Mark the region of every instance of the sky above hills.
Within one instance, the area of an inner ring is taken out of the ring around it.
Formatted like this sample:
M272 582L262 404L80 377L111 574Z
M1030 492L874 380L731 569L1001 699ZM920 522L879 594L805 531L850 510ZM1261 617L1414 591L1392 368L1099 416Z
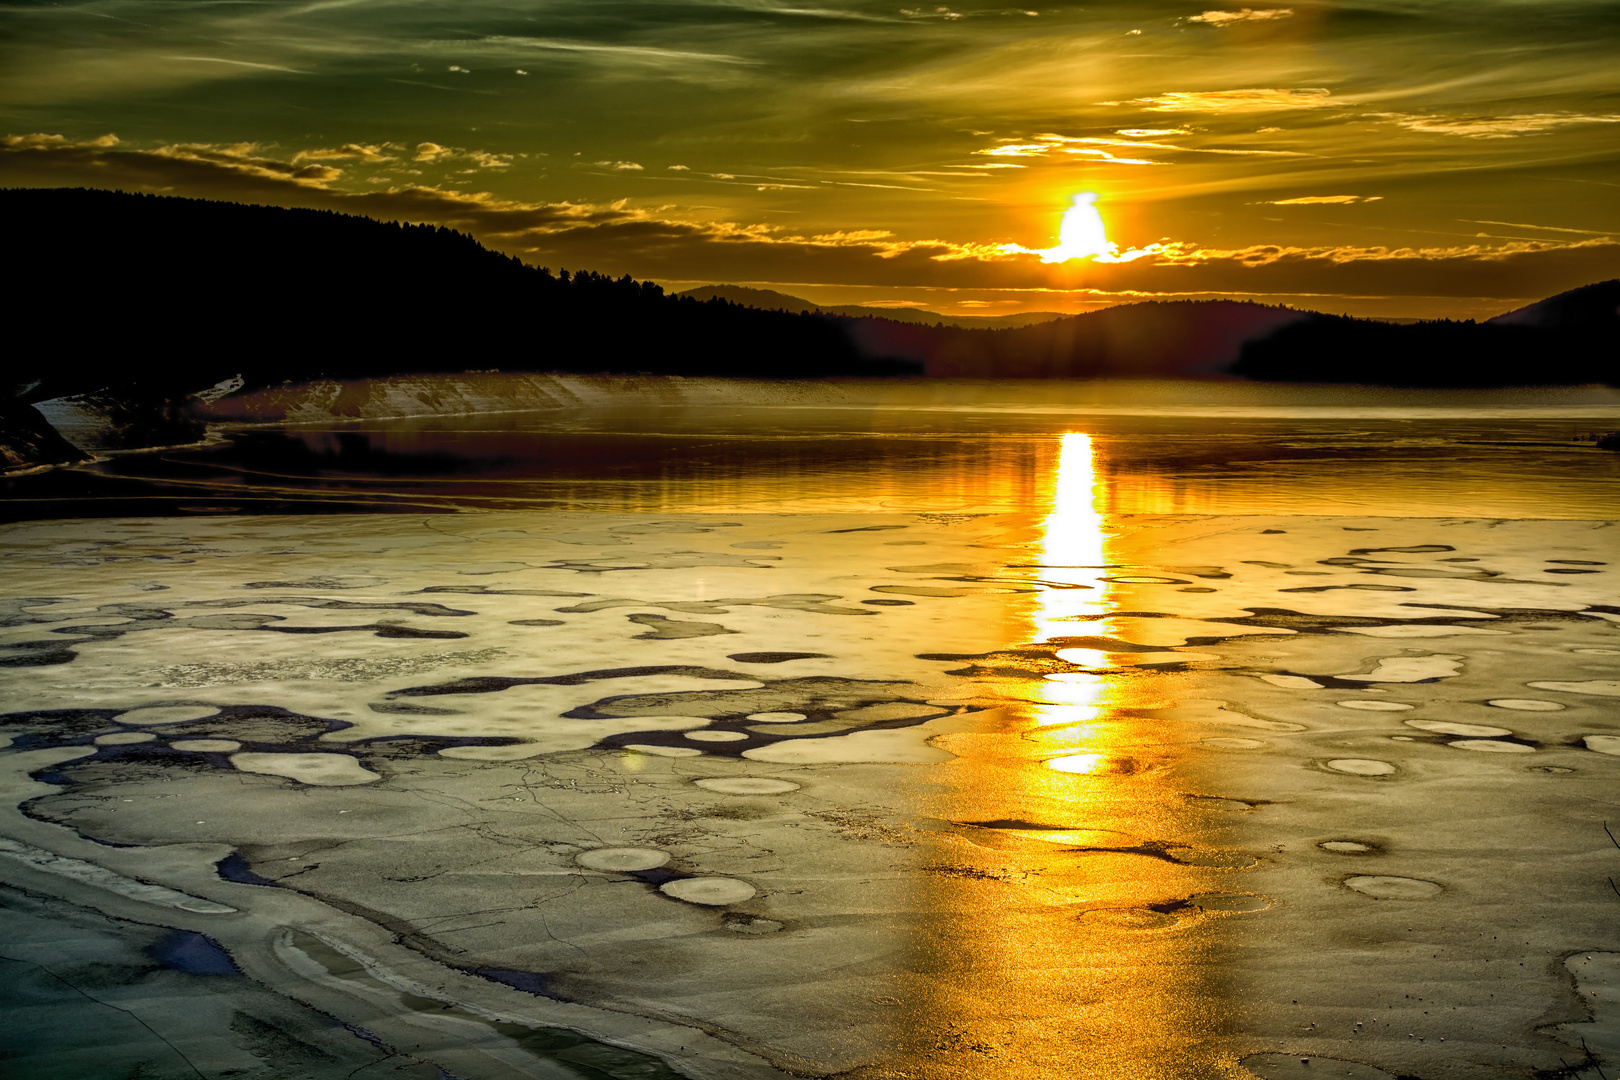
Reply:
M1213 8L1158 0L1051 6L907 5L908 0L457 0L0 0L0 186L104 186L446 223L538 265L650 277L676 289L717 281L776 288L824 303L906 304L959 314L1081 310L1132 299L1232 296L1363 315L1483 317L1620 271L1620 11L1611 0L1371 0L1365 3Z

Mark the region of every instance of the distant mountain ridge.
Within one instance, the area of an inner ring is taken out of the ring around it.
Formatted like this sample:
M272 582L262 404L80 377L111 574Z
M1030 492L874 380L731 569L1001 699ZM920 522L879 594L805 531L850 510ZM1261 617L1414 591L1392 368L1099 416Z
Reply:
M722 284L684 290L676 295L702 300L718 298L741 305L761 309L840 316L851 318L882 318L905 323L939 324L971 329L1002 329L1017 328L1063 318L1063 312L1029 312L1011 315L951 316L924 309L911 307L881 307L862 305L823 305L773 290Z

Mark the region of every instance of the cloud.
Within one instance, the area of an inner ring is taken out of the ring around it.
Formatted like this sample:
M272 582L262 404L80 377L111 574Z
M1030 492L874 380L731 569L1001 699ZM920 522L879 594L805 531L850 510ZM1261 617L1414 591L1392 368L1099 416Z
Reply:
M422 142L417 145L413 161L427 163L434 163L445 157L454 155L454 150L432 142Z
M598 167L609 168L619 171L643 171L643 165L632 161L620 161L604 160L593 163Z
M1099 102L1104 105L1137 105L1157 112L1196 112L1229 113L1256 112L1321 108L1336 104L1330 100L1332 91L1322 88L1274 89L1255 88L1220 91L1188 92L1169 92L1154 96L1115 102Z
M1240 22L1273 21L1290 17L1294 14L1293 9L1257 9L1244 8L1239 11L1210 10L1196 16L1189 17L1187 21L1219 26Z
M306 160L324 160L359 159L368 163L382 163L394 161L395 157L384 152L389 149L399 149L388 144L370 145L350 143L337 148L318 148L299 151L291 159L294 163Z
M665 167L671 171L690 171L690 167L683 164L675 164Z
M1490 117L1430 117L1391 115L1401 127L1421 133L1450 135L1481 139L1497 139L1542 134L1560 127L1577 124L1603 124L1620 123L1620 115L1586 115L1559 113L1538 113Z
M1223 250L1170 240L1126 250L1114 264L1085 260L1049 265L1014 243L968 243L936 238L907 239L883 230L850 229L805 235L765 223L685 219L677 208L575 203L530 203L418 184L349 192L334 186L342 171L319 163L275 159L251 143L226 146L189 144L137 150L105 137L78 143L51 135L0 137L0 183L9 186L87 186L333 210L377 219L429 223L458 229L535 265L581 268L658 280L746 281L760 283L1024 291L1088 291L1115 297L1218 295L1249 297L1350 296L1496 297L1517 301L1620 275L1620 244L1608 237L1426 248L1255 246Z
M1334 195L1330 196L1306 196L1287 199L1269 201L1263 204L1280 206L1299 205L1349 204L1382 200L1382 196Z
M977 155L999 157L1036 157L1061 160L1063 156L1085 159L1089 163L1144 165L1164 164L1153 160L1119 156L1101 147L1126 148L1139 150L1242 156L1301 157L1308 156L1295 151L1224 148L1189 147L1172 144L1108 137L1079 137L1045 133L1033 136L1034 141L1024 142L1006 140L997 146L973 151ZM1183 133L1185 129L1162 129Z

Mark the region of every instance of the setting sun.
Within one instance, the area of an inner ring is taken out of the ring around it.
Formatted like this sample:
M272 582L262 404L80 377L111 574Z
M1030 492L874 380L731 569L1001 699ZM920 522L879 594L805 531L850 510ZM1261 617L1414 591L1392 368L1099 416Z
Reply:
M1105 225L1095 204L1098 196L1090 191L1073 195L1072 205L1064 214L1060 228L1058 245L1040 252L1042 261L1048 263L1064 262L1071 259L1113 255L1117 247L1107 238Z

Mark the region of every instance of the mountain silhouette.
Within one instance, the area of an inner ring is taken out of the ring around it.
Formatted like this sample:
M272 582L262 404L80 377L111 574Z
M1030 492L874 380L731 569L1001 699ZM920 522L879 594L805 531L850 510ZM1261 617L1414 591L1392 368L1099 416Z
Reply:
M880 318L896 322L951 326L972 329L995 329L1016 328L1063 318L1064 314L1055 312L1027 312L1013 315L951 316L915 307L880 307L860 305L820 305L808 300L771 290L732 285L710 285L683 291L677 295L702 300L718 297L741 305L763 309L859 318Z

